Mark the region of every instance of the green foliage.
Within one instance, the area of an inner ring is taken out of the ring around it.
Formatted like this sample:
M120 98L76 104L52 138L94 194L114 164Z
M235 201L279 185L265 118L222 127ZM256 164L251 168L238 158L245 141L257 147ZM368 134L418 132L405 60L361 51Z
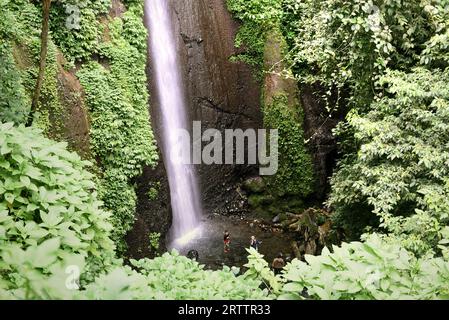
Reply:
M146 63L146 32L142 20L143 12L142 1L129 7L129 11L124 14L123 20L118 18L110 21L105 18L101 24L97 17L108 10L111 0L97 1L88 0L80 7L81 11L80 29L68 29L65 24L68 17L64 5L73 1L59 1L52 3L51 30L45 74L38 108L34 118L33 125L43 130L46 135L56 140L62 140L64 132L63 115L64 109L60 102L58 79L60 73L58 59L59 50L70 60L88 60L94 52L101 57L101 63L90 61L83 66L78 74L86 94L86 103L90 110L91 128L90 136L94 155L99 161L101 183L99 187L99 196L114 214L114 240L124 249L122 238L131 227L134 220L136 197L134 186L129 183L131 179L140 174L143 165L153 165L157 160L156 148L149 121L147 83L145 71ZM11 45L2 45L0 52L1 70L5 70L0 89L2 93L0 109L2 119L18 123L23 122L28 113L30 96L33 91L38 71L40 44L41 11L40 5L23 0L12 3L6 3L9 10L3 13L7 22L18 26L13 34L5 27L0 29L1 35L10 40ZM12 40L20 43L20 54L30 60L14 62L12 56ZM17 65L22 66L19 71Z
M306 256L306 263L295 260L286 267L283 276L274 276L263 257L253 249L247 250L250 254L246 273L238 277L227 267L220 271L206 271L196 262L180 255L175 251L152 260L131 261L133 269L112 258L113 244L108 237L111 226L106 220L109 215L100 209L91 175L83 169L88 163L75 154L65 150L65 145L46 139L34 128L15 127L11 124L1 124L0 129L1 153L0 174L6 179L0 186L0 253L0 298L5 299L235 299L300 298L304 288L313 299L420 299L449 298L449 265L446 260L449 256L448 244L449 228L444 229L444 240L440 241L445 258L435 258L428 256L418 259L397 244L390 244L373 235L364 243L356 242L333 248L333 254L325 248L321 257ZM71 265L78 268L84 280L79 291L70 290L70 276L66 272ZM93 274L90 262L93 257L100 265L99 272Z
M157 182L151 182L147 194L149 202L150 201L154 201L158 198L160 190L160 183L159 181Z
M28 115L30 101L26 94L21 74L16 65L13 55L13 47L14 41L18 39L20 35L19 32L21 27L14 15L14 12L10 9L10 5L9 1L1 0L0 5L2 9L0 13L0 102L0 121L6 122L23 123Z
M10 11L9 6L9 0L1 0L0 3L2 8L4 8L0 14L1 19L0 22L0 35L1 39L5 41L8 40L12 40L17 37L17 29L13 28L11 28L17 26L17 22L12 12ZM6 44L2 42L2 46Z
M30 110L29 106L30 102L27 96L23 85L21 76L15 64L12 53L12 47L5 43L0 44L0 76L1 80L0 85L0 120L6 122L13 122L17 124L25 122ZM1 15L0 20L2 20Z
M142 20L143 17L142 12L143 1L138 1L138 4L129 7L129 11L125 12L123 16L123 37L134 47L141 53L146 54L147 44L147 30L143 27Z
M18 41L27 45L39 38L40 34L41 22L42 24L40 5L35 5L26 0L16 0L12 1L8 0L1 0L2 8L2 16L6 19L1 21L1 31L3 37L6 33L8 36L8 40Z
M100 42L103 32L103 28L98 18L99 15L107 13L111 5L111 0L84 0L83 2L69 1L57 1L52 4L50 20L50 25L53 39L68 60L72 61L79 60L84 60L90 57L92 53L97 53ZM67 28L67 22L70 16L66 11L66 3L74 3L79 9L79 28Z
M91 174L83 169L90 163L81 160L77 154L68 152L65 143L56 143L45 138L36 129L21 127L13 127L12 123L0 124L0 175L2 179L0 183L0 274L7 287L23 298L30 292L27 282L51 272L53 267L62 265L71 259L71 255L78 255L78 260L88 261L85 276L86 280L92 280L97 273L95 268L107 269L113 260L114 246L109 237L111 226L108 221L110 214L100 209L101 204L98 200Z
M257 25L253 23L247 22L241 26L236 36L235 41L235 47L239 48L244 46L244 52L233 56L230 59L231 62L243 62L253 67L257 70L258 74L258 78L261 78L261 70L263 70L263 62L264 46L266 37L266 33L263 29L259 29Z
M295 64L295 70L300 81L310 83L320 83L326 87L324 97L330 104L330 95L337 95L337 105L329 104L329 108L334 109L348 104L352 107L366 109L374 97L382 92L379 80L387 68L403 70L422 63L430 67L439 66L448 66L441 54L447 49L448 20L449 12L446 1L421 1L417 0L407 1L383 0L376 1L366 0L327 0L323 1L305 0L286 0L285 9L288 13L287 32L295 34L292 46L291 58Z
M106 208L113 212L113 220L114 227L113 238L120 246L120 252L124 250L122 238L133 225L136 202L136 197L134 186L129 181L141 173L143 165L155 165L158 159L156 148L149 121L147 82L145 71L146 61L146 31L141 20L144 11L141 6L132 8L125 15L124 20L116 18L108 24L111 40L107 42L102 42L99 46L99 53L107 63L107 67L97 62L87 63L77 74L86 93L87 103L91 117L91 130L90 135L92 148L102 170L100 193L100 198L104 201Z
M235 44L244 51L231 59L245 61L262 72L267 34L280 25L291 49L284 60L293 63L295 73L301 83L320 84L329 110L345 107L354 109L337 131L345 154L332 181L333 192L328 203L336 209L335 222L358 237L366 225L373 226L368 231L385 232L379 235L363 234L364 242L345 243L317 257L306 256L306 262L295 260L287 266L282 276L275 276L261 254L251 249L246 274L237 278L229 267L219 271L205 271L203 266L174 252L152 260L131 261L132 268L115 259L110 233L123 253L123 237L133 224L136 204L136 192L132 180L141 173L143 166L156 164L157 153L149 122L146 65L146 31L142 22L143 4L141 0L124 0L127 10L120 19L104 16L111 4L110 0L86 0L81 8L80 29L66 29L65 4L78 1L60 0L52 3L49 49L41 100L33 123L47 135L59 140L61 106L58 95L58 55L61 51L71 62L83 62L78 75L85 91L91 119L91 142L100 172L98 178L85 171L88 163L66 150L66 145L48 140L35 129L0 123L0 299L231 299L302 298L305 292L313 299L422 299L449 298L449 201L448 142L449 137L448 70L449 5L447 1L345 0L228 0L228 8L242 23ZM0 120L21 124L29 111L29 96L35 84L40 43L41 11L39 2L0 0ZM280 129L280 168L277 176L268 180L268 186L275 196L253 195L250 199L261 206L282 207L277 197L308 196L312 187L312 163L304 145L301 113L290 106L286 96L278 95L264 109L264 120L268 127ZM81 291L67 289L68 268L75 265L81 272ZM152 233L148 240L152 249L158 249L160 234ZM148 192L150 200L157 197L158 186L151 185ZM112 215L103 210L97 198L101 198ZM99 179L98 195L93 181Z
M275 275L269 266L267 261L262 258L265 257L258 252L258 251L253 248L248 248L250 249L246 249L249 254L248 259L248 263L244 266L249 269L244 273L244 279L261 280L267 289L268 287L273 294L280 294L282 287L282 283L283 281L281 277Z
M58 54L57 49L52 41L49 42L47 57L47 62L45 70L44 79L41 90L39 104L34 117L33 126L42 129L45 135L55 140L61 141L64 125L61 120L64 111L59 98L58 69L57 56ZM38 71L37 67L32 66L30 71L33 74L28 89L29 92L33 92L35 80L35 75L37 75ZM36 66L38 62L36 59Z
M7 266L7 269L2 271L4 279L0 278L0 299L6 299L10 300L15 299L71 299L74 293L66 287L67 275L66 271L73 267L82 269L85 265L85 260L82 255L70 253L61 247L60 238L56 237L45 241L38 245L30 246L25 250L17 246L6 247L2 257L4 259L3 264Z
M153 187L151 187L147 193L148 199L151 201L155 201L157 198L159 193L158 189L157 189Z
M40 4L35 4L22 0L8 2L4 0L5 10L1 11L9 27L1 32L7 41L0 47L0 62L2 66L2 81L0 85L2 92L1 113L0 118L4 121L12 121L17 124L24 123L28 116L30 110L31 96L34 91L38 70L40 47L41 10ZM50 37L43 85L41 91L40 99L34 119L34 125L43 130L46 135L61 141L63 125L60 121L63 110L59 100L57 76L58 72L58 66L57 59L58 51Z
M445 259L429 257L418 259L397 244L389 244L382 241L380 237L373 235L364 243L359 242L345 243L340 247L334 246L332 254L326 247L320 256L305 255L306 263L296 259L286 266L283 277L288 282L282 287L283 294L278 297L282 299L301 299L304 289L311 299L356 299L360 300L375 299L379 300L394 299L414 299L418 300L429 299L449 299L449 263Z
M84 169L90 163L81 160L79 156L66 150L66 144L52 141L46 138L35 128L15 127L11 124L0 124L0 175L5 178L0 184L0 299L7 299L263 299L268 297L268 291L259 289L261 283L258 279L250 280L242 276L236 277L229 267L219 271L205 271L203 266L173 251L153 260L131 261L133 268L122 265L122 261L114 259L114 246L109 237L112 227L108 220L109 214L101 209L92 180L93 175ZM80 272L82 282L77 284L78 274L72 268Z
M267 297L267 291L258 289L261 283L259 280L251 280L247 279L242 276L236 277L228 267L218 271L203 270L204 266L200 265L195 261L179 255L174 251L170 254L167 253L160 257L150 260L146 259L138 261L132 261L133 266L137 267L140 273L147 277L147 282L151 290L146 296L142 294L141 298L160 299L193 299L197 300L208 299L218 300L225 299L263 299Z
M259 289L260 281L246 279L242 276L236 277L230 268L226 267L222 270L216 271L205 270L198 263L180 255L175 251L154 259L131 260L133 267L117 265L109 272L101 275L92 282L79 290L68 290L65 286L67 276L64 272L64 265L54 266L53 273L46 275L33 273L34 269L26 271L29 291L25 297L21 292L11 290L7 291L0 285L0 298L11 299L20 299L24 297L31 299L55 299L110 300L198 300L217 299L238 300L247 299L256 300L267 299L268 291ZM58 243L55 241L37 249L31 250L25 254L30 260L40 248L43 255L53 261ZM78 257L73 255L67 263L82 265L82 261L74 261Z
M156 253L159 249L159 244L161 236L161 234L156 232L154 232L149 234L149 249L152 251L156 251Z
M243 21L247 21L250 20L267 27L276 25L282 15L281 5L282 1L278 0L258 0L254 1L240 0L228 0L227 5L229 10L239 19Z
M284 95L280 94L273 98L273 102L269 105L263 107L264 121L264 125L268 128L278 129L279 135L278 151L279 155L279 168L277 173L272 177L267 178L268 184L273 187L272 192L276 195L296 195L304 198L312 192L313 177L312 160L305 146L304 137L304 132L302 128L302 112L289 106L288 98Z
M232 57L230 61L242 61L255 67L259 71L263 71L263 63L264 49L267 32L278 25L282 14L281 5L282 0L259 0L255 1L237 0L227 0L227 5L230 12L238 19L243 22L236 36L235 43L236 48L244 47L244 52Z
M286 297L299 297L305 287L313 298L373 299L400 298L431 298L448 296L447 260L429 257L432 252L447 258L448 213L447 196L447 120L448 36L449 7L447 1L343 0L287 0L281 1L281 13L271 14L274 7L263 1L246 2L237 0L228 2L229 9L243 22L243 35L237 38L237 46L243 41L250 44L250 61L261 61L263 50L260 44L266 40L265 26L279 22L290 47L284 60L292 63L294 72L300 83L318 85L324 89L317 93L326 104L329 113L342 108L352 110L347 122L341 124L336 132L340 137L343 158L332 180L333 191L329 203L336 211L333 221L344 229L352 239L358 237L365 226L370 225L383 234L374 239L365 234L366 243L344 244L342 248L334 248L333 255L326 251L319 257L307 257L307 263L296 261L290 265L286 278L290 281L284 288ZM382 272L379 283L371 284L371 272L359 272L367 268ZM274 111L271 122L284 118ZM265 10L269 13L261 21L258 14ZM289 146L302 146L302 141L296 141ZM372 252L380 252L378 257Z
M355 159L350 157L341 163L339 170L332 179L333 190L329 203L336 207L340 219L346 216L346 224L354 223L348 220L356 205L369 206L380 218L381 226L401 240L407 248L421 254L436 248L441 238L441 228L449 223L449 204L448 199L449 187L448 172L449 155L446 145L449 138L449 92L447 86L449 71L442 72L435 70L431 72L422 68L416 68L413 73L389 72L380 82L387 87L385 97L373 104L369 113L364 116L352 113L348 120L360 149Z
M119 171L115 170L111 172L106 171L104 176L99 181L99 198L103 201L105 208L112 212L111 222L114 226L111 237L114 241L117 247L117 252L122 255L126 250L126 244L124 240L124 236L132 227L134 223L137 197L134 186L130 184L128 178L122 175Z
M412 1L400 2L392 0L315 1L284 0L281 23L290 45L290 52L286 60L292 61L296 76L301 83L318 84L323 88L319 93L327 104L329 113L344 108L351 111L346 122L341 124L336 132L341 142L342 160L332 182L333 191L329 202L336 211L334 222L344 228L350 240L359 237L365 226L381 227L376 231L389 233L393 241L400 241L407 248L418 254L423 254L431 250L438 250L438 243L442 237L441 231L448 222L446 198L446 139L445 127L440 124L446 122L447 90L443 87L447 77L448 58L449 10L447 1Z
M306 197L312 192L313 176L312 160L305 146L304 131L302 127L303 115L299 105L292 105L287 95L281 92L274 96L269 105L263 105L264 126L279 130L279 169L275 176L266 179L270 188L272 196L279 197L294 195L302 198ZM277 63L277 52L265 52L267 40L270 34L275 37L283 35L277 31L283 15L282 0L259 0L255 1L233 0L227 0L228 8L236 18L240 19L243 23L235 39L237 48L245 44L246 48L245 53L238 55L235 59L254 65L261 72L272 67L271 65L264 66L264 58L273 59L272 64ZM252 200L258 201L262 196L252 196ZM279 49L269 48L274 50Z

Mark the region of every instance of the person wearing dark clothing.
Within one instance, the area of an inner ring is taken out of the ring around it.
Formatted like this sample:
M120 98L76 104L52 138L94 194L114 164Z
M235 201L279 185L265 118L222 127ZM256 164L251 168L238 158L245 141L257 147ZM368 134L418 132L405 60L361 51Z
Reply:
M224 234L224 239L223 237L224 245L224 252L227 253L230 251L230 233L226 230Z
M256 250L257 251L258 251L260 243L261 242L257 240L255 236L251 236L250 246Z
M275 274L276 275L280 274L285 266L285 262L283 258L283 254L281 253L273 260L272 265L272 267Z

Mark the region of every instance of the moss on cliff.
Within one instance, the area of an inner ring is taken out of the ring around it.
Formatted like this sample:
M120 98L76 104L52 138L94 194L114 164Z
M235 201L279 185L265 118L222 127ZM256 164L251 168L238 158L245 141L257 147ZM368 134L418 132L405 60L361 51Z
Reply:
M296 195L302 198L307 197L312 192L313 176L312 161L309 153L305 146L304 139L304 132L302 126L302 116L300 106L293 106L289 105L288 98L285 93L275 95L271 103L264 105L263 110L265 127L279 130L279 169L275 176L264 178L270 187L269 190L277 196Z
M10 121L17 124L25 122L25 121L30 109L30 102L23 85L23 80L20 71L16 65L14 60L12 46L7 43L2 43L0 47L0 66L1 70L0 77L1 75L0 88L0 121Z
M30 109L30 99L26 91L23 74L20 68L24 63L17 54L18 50L14 50L15 44L24 38L24 28L20 20L15 11L11 10L12 4L4 0L0 0L0 33L0 121L4 122L9 121L18 124L25 122Z
M281 10L281 0L263 0L257 1L235 0L227 0L227 6L229 11L242 23L235 38L235 47L241 49L241 53L231 57L231 61L241 61L253 66L255 75L258 80L263 80L264 62L264 53L267 36L274 26L277 26L280 20Z
M132 4L121 18L117 17L106 20L105 28L108 32L107 40L99 43L98 48L99 61L94 61L84 65L77 74L85 90L88 108L91 115L91 142L94 153L99 160L102 171L100 196L108 209L114 212L113 219L114 228L113 238L119 245L119 249L125 250L123 238L133 225L137 197L131 179L136 177L142 173L143 165L153 166L157 164L158 158L154 137L149 122L147 79L145 72L146 62L146 41L147 33L142 21L143 9L142 4Z

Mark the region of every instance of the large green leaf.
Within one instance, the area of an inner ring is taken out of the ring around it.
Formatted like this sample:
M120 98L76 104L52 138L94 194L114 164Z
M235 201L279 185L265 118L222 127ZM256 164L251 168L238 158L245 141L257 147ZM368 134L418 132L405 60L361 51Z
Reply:
M29 248L26 253L29 254L34 267L41 268L45 268L55 262L57 258L57 252L59 248L60 244L60 238L53 238L45 241L36 248Z

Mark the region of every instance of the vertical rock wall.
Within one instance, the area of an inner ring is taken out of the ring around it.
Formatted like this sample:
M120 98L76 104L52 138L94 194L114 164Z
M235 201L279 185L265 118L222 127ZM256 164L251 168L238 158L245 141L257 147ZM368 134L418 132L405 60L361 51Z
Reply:
M186 103L191 121L201 121L203 129L212 128L221 130L237 128L262 128L262 118L260 108L260 85L255 79L249 67L242 63L234 63L229 61L230 57L237 53L234 43L235 35L238 29L238 24L227 10L225 0L169 0L173 10L173 18L184 82ZM249 174L257 172L255 167L227 165L197 165L205 212L236 213L242 211L242 200L236 188L236 184ZM154 84L150 84L152 94L152 116L157 136L160 130L157 125L159 119L157 100L154 88Z

